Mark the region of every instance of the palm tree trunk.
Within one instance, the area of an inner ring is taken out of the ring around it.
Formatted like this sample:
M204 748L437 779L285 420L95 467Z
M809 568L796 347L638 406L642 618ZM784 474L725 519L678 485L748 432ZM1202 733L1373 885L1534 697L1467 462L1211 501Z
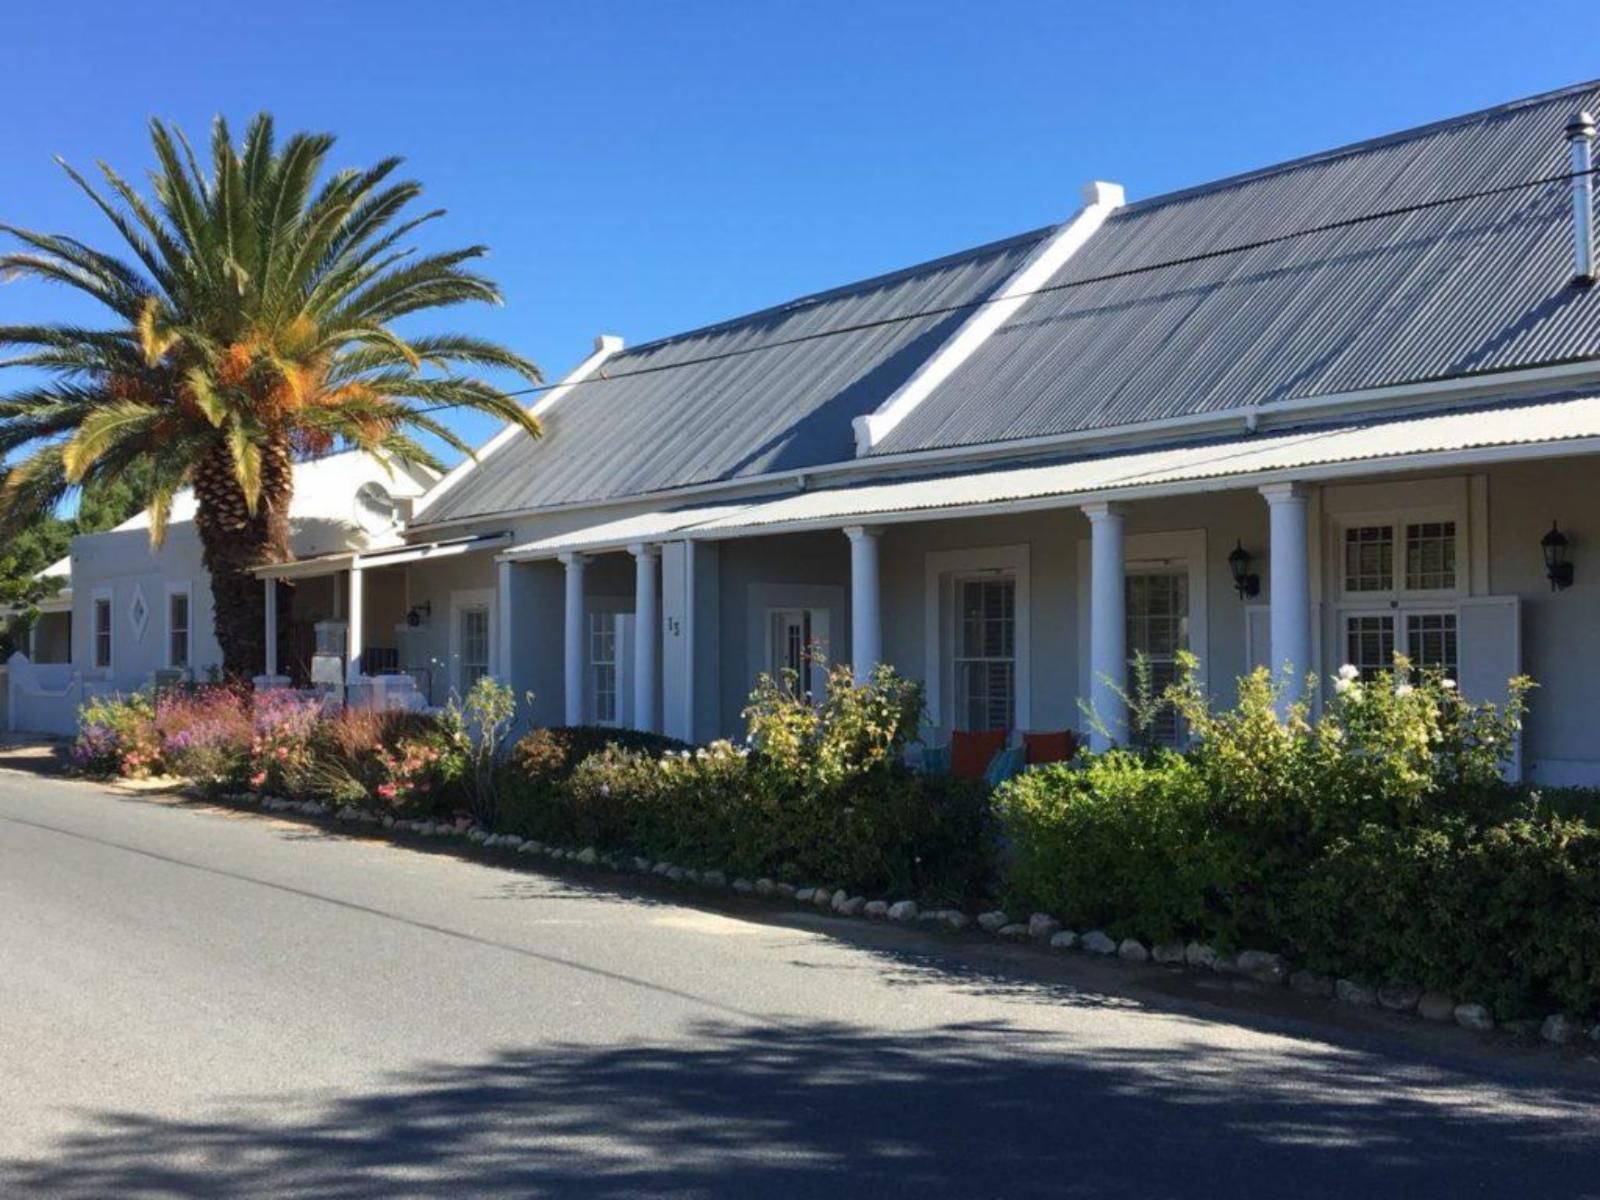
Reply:
M195 473L196 522L203 548L203 560L211 579L215 633L223 654L222 673L229 680L247 680L257 674L271 673L276 664L265 664L265 598L263 582L251 573L252 568L290 560L288 513L292 494L292 463L286 439L262 447L262 492L254 515L250 513L227 449L220 444L207 453Z

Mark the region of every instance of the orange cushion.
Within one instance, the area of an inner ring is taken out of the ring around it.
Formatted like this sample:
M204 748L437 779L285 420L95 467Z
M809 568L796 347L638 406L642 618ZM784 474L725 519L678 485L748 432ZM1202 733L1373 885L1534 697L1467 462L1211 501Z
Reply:
M1055 732L1024 732L1023 737L1027 764L1034 765L1067 761L1075 756L1079 747L1078 739L1075 733L1069 730Z
M951 774L959 778L982 780L992 759L1004 747L1007 737L1007 731L1002 729L983 731L956 731L952 732L950 767Z

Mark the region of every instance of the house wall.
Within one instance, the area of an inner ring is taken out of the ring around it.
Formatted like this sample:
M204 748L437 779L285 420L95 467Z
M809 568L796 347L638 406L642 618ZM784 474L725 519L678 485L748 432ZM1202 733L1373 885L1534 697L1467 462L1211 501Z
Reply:
M1492 592L1521 597L1522 668L1535 682L1525 736L1526 775L1532 782L1600 784L1600 693L1600 497L1594 485L1595 462L1590 458L1507 465L1488 471L1489 579ZM1547 582L1540 541L1555 519L1570 539L1569 558L1576 570L1573 587L1554 593Z
M738 737L744 733L743 711L758 675L769 670L769 614L776 609L808 609L828 612L827 633L821 648L829 662L847 662L850 657L851 635L849 605L850 554L848 540L842 532L828 531L724 542L718 545L720 618L717 633L721 666L716 730L723 736Z
M73 603L72 622L72 661L86 677L106 680L118 691L131 692L150 684L155 672L167 666L167 585L187 585L191 598L190 664L194 676L203 680L210 671L220 670L222 654L215 636L209 577L202 566L200 541L192 523L173 527L160 551L152 553L146 528L116 530L74 539L72 550ZM94 666L94 605L97 598L106 596L111 599L112 659L109 671ZM136 592L142 593L149 614L141 634L129 615Z

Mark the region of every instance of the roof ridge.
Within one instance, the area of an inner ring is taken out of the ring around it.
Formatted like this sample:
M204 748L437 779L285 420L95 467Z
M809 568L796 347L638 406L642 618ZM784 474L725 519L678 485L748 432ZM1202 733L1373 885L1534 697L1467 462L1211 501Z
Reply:
M1051 224L934 258L771 305L732 317L627 347L616 355L612 362L673 343L716 333L760 318L799 310L874 286L882 286L934 268L939 268L1041 238L1057 228L1059 224Z
M1118 219L1195 196L1223 190L1243 184L1403 142L1546 103L1561 97L1600 90L1600 79L1591 79L1391 132L1367 138L1129 202L1113 216Z

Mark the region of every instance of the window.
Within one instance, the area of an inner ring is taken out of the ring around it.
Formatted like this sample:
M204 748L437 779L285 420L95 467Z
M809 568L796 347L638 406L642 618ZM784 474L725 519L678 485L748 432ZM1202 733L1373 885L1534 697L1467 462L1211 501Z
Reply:
M1015 724L1016 696L1016 581L1008 577L988 577L981 579L958 579L955 583L958 607L955 634L954 678L956 727L965 730L1011 729Z
M108 595L98 595L93 600L93 658L95 669L109 669L112 664L112 598Z
M489 649L490 645L489 610L487 606L472 606L460 610L460 652L459 656L460 690L463 695L469 692L479 679L489 674Z
M1346 528L1344 542L1344 591L1352 593L1392 591L1394 584L1393 554L1394 548L1393 527L1388 524Z
M1404 573L1399 590L1406 592L1453 591L1457 586L1457 524L1453 519L1404 523ZM1344 591L1348 594L1388 593L1397 591L1395 563L1395 524L1369 524L1344 529Z
M594 722L601 725L614 725L619 723L618 664L618 614L614 612L593 612L589 615L590 669L590 694Z
M1453 613L1408 613L1406 619L1406 654L1416 668L1427 670L1438 670L1447 678L1455 679L1458 672L1457 637L1457 615Z
M796 688L802 695L812 689L811 672L814 639L812 614L809 609L777 610L771 614L768 657L769 670L780 684L788 685L787 680L792 677Z
M1188 648L1189 588L1188 570L1129 573L1126 580L1127 647L1131 662L1141 655L1149 666L1151 692L1158 694L1175 680L1178 653ZM1148 736L1160 744L1175 745L1181 736L1177 714L1170 706L1163 706Z
M1379 674L1392 669L1395 650L1395 619L1389 614L1350 615L1346 620L1346 646L1345 661L1359 669L1363 680L1370 680Z
M167 664L170 668L181 669L190 667L190 595L187 589L169 591L167 598L167 627L168 635Z
M1453 590L1456 586L1456 525L1454 521L1410 523L1406 527L1406 589L1412 591Z

